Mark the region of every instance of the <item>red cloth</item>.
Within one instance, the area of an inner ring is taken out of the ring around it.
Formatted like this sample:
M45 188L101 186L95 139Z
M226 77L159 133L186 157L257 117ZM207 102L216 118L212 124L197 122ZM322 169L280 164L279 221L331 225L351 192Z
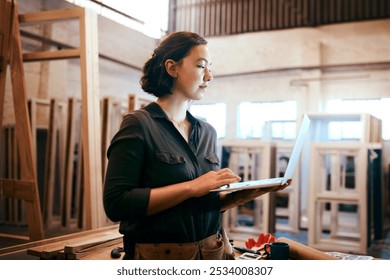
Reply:
M275 242L276 238L272 235L268 233L264 234L265 233L260 233L256 242L253 238L249 238L245 243L245 244L248 249L251 249L255 247L260 248L264 245L263 244Z

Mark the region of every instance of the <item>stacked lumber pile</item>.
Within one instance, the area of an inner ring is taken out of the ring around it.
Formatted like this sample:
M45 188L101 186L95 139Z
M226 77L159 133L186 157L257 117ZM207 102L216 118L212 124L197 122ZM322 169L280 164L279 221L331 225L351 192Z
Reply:
M4 248L0 248L0 260L17 259L35 259L36 257L39 259L58 259L87 260L100 260L121 259L123 256L123 252L121 255L123 244L123 237L119 232L119 224L108 226L90 230L87 230L36 241L21 244ZM116 259L111 257L111 251L115 249L117 255Z
M106 260L111 259L111 250L117 247L122 247L122 243L123 241L122 236L118 231L118 226L113 226L95 230L86 231L76 235L69 235L68 238L62 238L61 240L57 240L54 238L52 242L50 242L27 248L27 254L38 257L40 259L69 259L73 260L82 259L98 260L101 259Z

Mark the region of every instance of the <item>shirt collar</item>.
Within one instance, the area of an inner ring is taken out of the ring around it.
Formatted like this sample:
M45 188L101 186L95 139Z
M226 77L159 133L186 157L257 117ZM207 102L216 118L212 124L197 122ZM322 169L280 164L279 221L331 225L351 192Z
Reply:
M169 120L168 116L166 114L160 106L155 102L152 102L145 107L143 108L146 110L150 113L153 118L163 118L167 120ZM193 127L199 125L199 121L187 110L186 115L187 113L187 117Z

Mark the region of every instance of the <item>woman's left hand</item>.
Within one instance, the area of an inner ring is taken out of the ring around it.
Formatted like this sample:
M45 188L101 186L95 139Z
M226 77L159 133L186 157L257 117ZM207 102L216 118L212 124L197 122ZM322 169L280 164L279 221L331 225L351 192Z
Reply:
M266 188L253 189L238 191L237 194L240 200L239 204L244 204L260 196L270 192L276 192L284 189L290 185L291 181L292 180L288 180L285 184L279 186Z

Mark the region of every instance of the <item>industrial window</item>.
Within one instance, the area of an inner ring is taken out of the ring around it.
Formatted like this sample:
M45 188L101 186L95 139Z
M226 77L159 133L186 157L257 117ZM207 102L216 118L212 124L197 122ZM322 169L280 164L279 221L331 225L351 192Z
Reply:
M110 19L134 30L142 32L146 35L153 38L160 38L161 36L166 34L168 27L168 16L169 0L145 0L139 1L117 0L65 0L73 4L93 10L98 14Z
M226 103L215 103L213 104L192 104L190 107L190 112L195 116L206 121L212 125L216 129L218 138L223 138L226 133Z
M237 132L237 137L242 139L261 138L267 140L277 139L286 140L294 139L296 134L297 105L297 101L284 101L280 102L244 102L239 105Z
M390 107L390 98L381 98L379 99L369 99L351 100L347 100L337 99L329 100L326 105L326 111L333 113L368 113L382 120L382 138L385 140L390 140L390 114L387 113ZM357 123L354 124L350 123L338 123L336 122L332 124L330 138L335 140L344 139L352 139L360 137L361 133L361 126Z

